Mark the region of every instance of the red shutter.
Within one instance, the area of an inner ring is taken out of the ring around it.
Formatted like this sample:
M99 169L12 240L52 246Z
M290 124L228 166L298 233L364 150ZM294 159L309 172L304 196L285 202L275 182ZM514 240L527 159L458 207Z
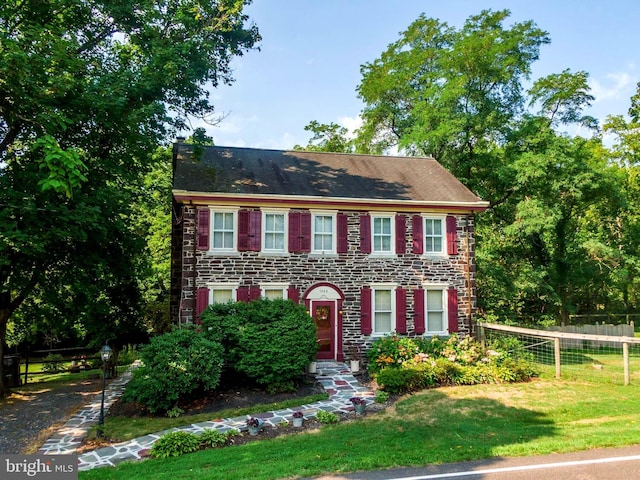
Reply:
M249 218L250 212L247 210L238 210L238 251L249 251Z
M259 210L252 210L249 214L249 250L259 252L261 249L261 228L262 212Z
M413 234L412 232L413 242L413 247L412 252L415 254L424 254L424 246L423 223L423 218L419 215L414 215L412 218L412 226Z
M341 213L337 213L337 253L348 253L348 215Z
M370 335L372 332L372 290L368 287L363 287L361 290L361 333L364 335Z
M207 209L199 209L197 213L197 250L209 250L209 234L210 228L209 224L210 220L210 211Z
M302 212L300 216L300 234L301 238L300 247L300 251L307 253L311 251L311 212Z
M245 286L242 286L237 289L237 301L242 302L249 302L249 287Z
M258 286L251 286L249 289L249 300L251 301L255 300L260 299L261 295L261 288Z
M425 296L425 290L420 288L414 290L414 333L418 335L424 334L425 330L425 308L424 304Z
M448 327L449 333L458 332L458 302L457 289L452 288L447 291L448 293Z
M402 334L407 334L406 315L406 290L402 288L396 288L396 306L395 304L396 311L396 332Z
M406 217L403 215L396 215L395 220L395 239L396 247L395 245L396 254L402 254L406 253Z
M195 319L195 323L199 324L201 323L200 316L202 312L208 306L209 300L209 288L198 288L196 294L196 304Z
M289 250L292 253L301 251L300 248L300 218L301 212L289 212L288 244Z
M289 252L311 252L311 216L310 212L289 212Z
M297 288L293 286L290 286L287 290L287 298L295 303L299 303L299 292Z
M457 224L456 217L452 216L446 216L446 227L447 249L447 255L458 255L457 234Z
M371 219L370 215L366 214L362 214L360 217L360 247L361 253L370 254L372 250L371 231Z

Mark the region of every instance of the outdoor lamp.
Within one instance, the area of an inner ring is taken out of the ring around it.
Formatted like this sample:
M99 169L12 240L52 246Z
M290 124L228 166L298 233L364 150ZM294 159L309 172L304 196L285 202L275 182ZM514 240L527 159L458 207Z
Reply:
M107 364L111 358L112 354L112 349L108 345L104 345L100 351L102 362L103 362L102 369L102 392L101 407L98 425L97 434L98 437L102 437L102 428L104 424L104 405L105 397L106 375L106 368Z

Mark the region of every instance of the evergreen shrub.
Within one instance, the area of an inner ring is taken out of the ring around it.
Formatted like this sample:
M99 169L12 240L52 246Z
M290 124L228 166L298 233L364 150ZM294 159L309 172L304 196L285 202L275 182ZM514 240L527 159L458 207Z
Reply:
M207 339L202 334L190 329L179 329L153 338L151 342L140 350L141 366L133 372L133 377L125 391L123 400L139 402L144 405L153 413L169 411L182 398L198 390L212 391L219 385L223 359L223 348L220 343Z

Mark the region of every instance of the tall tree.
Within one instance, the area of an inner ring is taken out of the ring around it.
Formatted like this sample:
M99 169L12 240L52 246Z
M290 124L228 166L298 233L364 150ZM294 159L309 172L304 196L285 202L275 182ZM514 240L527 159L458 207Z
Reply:
M140 240L132 226L130 210L145 172L149 169L156 146L177 127L185 127L188 116L206 117L215 113L207 93L208 86L232 82L230 60L251 48L259 38L256 27L249 25L242 11L248 0L104 0L89 2L82 0L7 0L0 5L0 202L0 359L4 354L7 321L37 293L42 298L60 298L59 305L64 311L91 319L95 326L111 325L115 317L135 310L137 285L135 274L139 265ZM7 392L0 360L0 394Z
M382 152L394 145L412 155L432 155L475 192L483 194L482 182L494 175L495 157L487 154L497 142L502 142L513 121L521 111L524 103L521 81L529 78L532 63L538 58L540 46L549 42L547 34L530 22L516 23L508 29L503 25L510 13L506 10L496 12L484 11L468 19L459 31L439 21L421 16L377 59L361 67L362 80L357 90L365 105L362 115L363 123L358 139L358 148Z
M333 122L326 124L322 124L313 119L309 124L304 127L305 131L311 131L313 135L306 146L295 145L293 150L300 150L324 152L349 153L353 153L355 150L354 141L348 137L348 129Z

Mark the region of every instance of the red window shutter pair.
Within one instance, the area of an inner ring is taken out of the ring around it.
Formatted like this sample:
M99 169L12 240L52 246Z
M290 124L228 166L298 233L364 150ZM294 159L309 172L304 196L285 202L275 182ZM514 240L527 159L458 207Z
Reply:
M372 250L371 215L367 214L362 214L360 217L360 249L361 253L370 254ZM405 239L406 235L406 219L404 215L395 215L395 254L402 254L406 253L406 243Z
M261 288L258 286L242 286L238 288L236 293L237 297L237 301L242 302L249 302L253 300L259 299L261 296Z
M289 239L288 237L289 252L294 253L307 253L311 251L311 212L290 212L289 215Z
M260 210L240 210L238 213L238 251L261 251L261 225L262 215Z
M412 216L413 244L412 252L415 254L424 254L424 228L423 217L419 215ZM446 231L447 253L449 255L457 255L458 251L457 244L457 222L455 216L446 216Z
M200 324L201 322L200 317L201 313L205 310L209 303L209 288L198 288L196 292L196 300L195 319L195 323Z
M425 307L424 303L425 299L425 290L421 288L414 290L414 333L419 335L424 334L426 330L425 325ZM447 291L447 297L448 329L449 333L458 332L458 305L457 290L452 288Z

